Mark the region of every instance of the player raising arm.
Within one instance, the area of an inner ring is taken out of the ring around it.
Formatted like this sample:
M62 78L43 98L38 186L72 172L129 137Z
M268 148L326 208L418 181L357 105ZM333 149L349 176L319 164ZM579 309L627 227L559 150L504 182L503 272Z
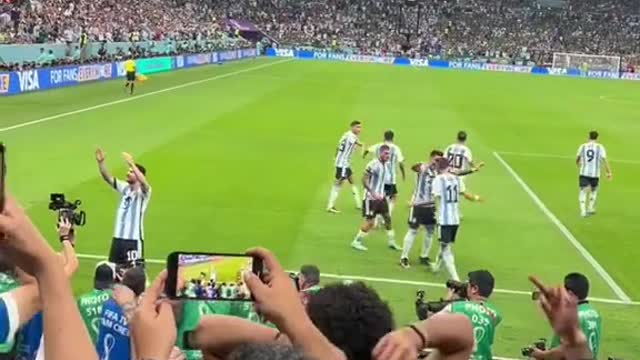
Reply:
M115 178L108 170L105 163L105 153L100 149L96 149L96 157L102 177L108 184L121 194L121 201L117 213L113 239L109 257L109 261L117 265L144 264L144 217L151 195L152 190L146 177L146 170L141 164L136 164L132 156L126 152L122 154L129 167L126 182Z
M342 184L346 180L351 184L356 206L356 208L360 208L360 198L357 186L353 183L352 172L350 165L351 157L356 147L362 147L358 137L362 129L361 121L354 121L350 124L351 129L342 136L339 142L335 157L335 182L332 186L327 207L327 211L331 213L339 213L335 206Z
M579 169L579 188L580 186L579 200L581 216L586 217L596 214L595 206L598 194L599 180L601 173L601 165L604 164L607 178L610 180L612 179L612 172L607 157L606 151L604 146L596 141L599 136L598 132L594 130L589 133L589 141L581 145L578 149L576 163ZM588 199L588 193L589 189L591 190L590 199Z
M452 246L456 242L456 237L460 223L459 200L459 195L463 195L467 200L474 201L481 201L480 196L472 194L466 191L465 185L460 178L449 171L449 164L446 158L438 158L435 161L438 174L433 181L432 186L432 192L437 204L438 222L440 226L440 237L441 247L436 263L433 268L434 271L438 271L443 261L446 268L453 280L459 281L459 277L456 269Z

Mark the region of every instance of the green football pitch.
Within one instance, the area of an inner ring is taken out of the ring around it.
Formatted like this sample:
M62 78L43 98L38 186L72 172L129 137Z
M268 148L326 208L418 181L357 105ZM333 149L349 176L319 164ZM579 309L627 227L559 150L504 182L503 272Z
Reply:
M345 186L337 204L344 213L334 216L324 211L334 172L333 157L337 142L351 120L363 120L362 141L368 144L380 141L384 130L393 129L409 165L426 159L429 150L452 144L457 130L466 129L475 159L486 161L486 168L468 180L468 189L485 197L485 203L463 203L465 217L454 250L459 273L481 268L491 269L496 278L495 304L503 311L504 321L498 330L494 354L517 359L521 347L550 332L541 312L531 300L527 275L534 274L557 285L567 272L580 271L590 277L595 306L603 315L603 355L631 359L640 354L640 286L638 275L640 221L637 204L640 161L637 142L640 135L640 95L634 82L542 77L529 75L436 70L421 68L263 58L151 76L132 98L126 95L121 80L0 99L0 139L9 145L9 187L53 242L55 215L47 209L50 192L64 192L70 200L81 199L89 217L86 227L80 230L77 251L85 255L74 283L77 293L90 289L95 260L108 252L119 196L100 179L93 152L98 145L107 152L107 163L114 173L122 176L127 172L119 153L128 151L147 167L153 195L146 218L146 257L159 260L151 265L152 272L159 270L166 255L175 250L237 252L258 245L270 248L288 268L295 269L305 263L316 263L326 275L325 282L360 278L377 289L392 306L398 326L414 320L415 291L426 288L429 299L444 295L445 273L435 275L416 265L405 271L398 266L399 254L387 249L385 232L377 232L367 238L368 253L356 252L349 247L361 220L349 190ZM614 169L613 182L603 181L596 217L579 218L575 151L591 129L599 130ZM399 205L393 217L399 243L405 234L408 209ZM399 185L401 205L409 199L415 178L411 175ZM365 161L356 154L352 166L359 182ZM418 257L418 243L412 256Z

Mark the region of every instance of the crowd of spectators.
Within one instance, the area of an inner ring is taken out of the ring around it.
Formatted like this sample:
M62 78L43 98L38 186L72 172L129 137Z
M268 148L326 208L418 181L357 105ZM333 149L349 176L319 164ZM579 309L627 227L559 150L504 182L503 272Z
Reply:
M255 7L247 6L252 19L282 43L348 49L361 53L405 53L453 58L487 58L507 62L550 62L553 52L568 52L623 56L635 62L640 34L640 5L636 2L625 0L595 1L557 1L545 6L534 0L510 0L488 1L473 0L419 1L412 7L404 0L330 0L322 1L266 0Z
M266 34L278 42L289 45L323 47L370 54L407 53L417 56L431 56L447 58L482 58L505 63L548 63L554 51L623 56L630 62L636 62L640 37L640 4L630 0L546 0L512 0L482 1L478 0L416 1L411 6L407 0L237 0L210 0L197 2L188 0L153 0L138 2L71 0L18 0L18 4L0 6L0 43L77 43L85 32L91 41L197 40L210 38L227 27L226 19L252 20Z

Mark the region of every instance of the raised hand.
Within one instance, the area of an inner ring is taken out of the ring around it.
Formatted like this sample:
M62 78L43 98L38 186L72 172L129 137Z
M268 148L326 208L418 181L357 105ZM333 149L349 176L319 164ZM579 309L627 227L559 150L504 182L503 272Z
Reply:
M126 162L130 165L134 165L134 159L132 155L126 152L124 152L123 151L122 156Z
M97 162L100 163L104 162L106 153L105 155L104 151L100 148L98 148L95 153Z

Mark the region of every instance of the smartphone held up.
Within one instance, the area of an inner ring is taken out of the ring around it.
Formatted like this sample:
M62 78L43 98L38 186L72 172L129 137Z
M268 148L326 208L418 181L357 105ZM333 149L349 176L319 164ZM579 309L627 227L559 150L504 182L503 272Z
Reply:
M252 301L252 294L244 282L243 273L250 271L261 277L263 269L262 260L243 254L227 254L192 252L174 252L167 257L167 269L168 275L166 285L166 293L169 298L185 300L247 301Z

